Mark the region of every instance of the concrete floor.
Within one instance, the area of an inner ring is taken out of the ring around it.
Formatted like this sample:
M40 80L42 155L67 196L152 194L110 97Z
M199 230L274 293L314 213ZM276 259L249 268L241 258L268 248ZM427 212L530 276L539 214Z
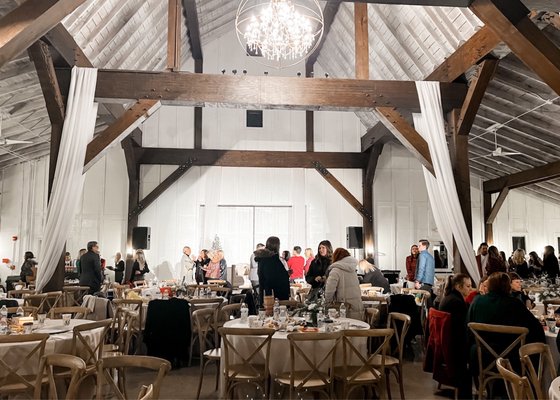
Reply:
M422 371L422 363L419 361L406 361L404 365L405 387L405 397L407 400L418 399L453 399L453 392L449 390L438 391L436 382L432 380L431 374ZM195 399L198 382L199 370L198 365L192 367L173 370L165 377L162 389L160 395L161 399ZM214 390L215 386L215 367L209 366L206 373L200 399L218 399L218 392ZM128 382L131 388L138 388L144 379L149 379L146 373L131 373L128 378ZM400 399L399 388L393 376L391 376L391 393L393 399ZM131 398L135 398L136 392L132 389ZM360 394L360 390L356 390L356 395Z

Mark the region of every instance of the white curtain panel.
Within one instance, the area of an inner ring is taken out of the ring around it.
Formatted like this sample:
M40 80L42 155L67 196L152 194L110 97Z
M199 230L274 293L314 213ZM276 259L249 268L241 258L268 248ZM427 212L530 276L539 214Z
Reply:
M42 244L39 254L39 261L36 284L36 291L41 291L53 275L61 256L66 241L70 234L75 215L81 197L85 177L82 173L84 165L85 155L87 145L93 136L97 112L97 105L94 101L94 97L97 77L97 69L73 67L71 76L71 80L61 141L51 195L48 205Z
M439 82L416 81L416 85L420 102L421 116L414 114L415 127L428 143L435 174L435 179L424 167L424 173L429 199L436 224L446 244L447 248L451 249L454 238L461 256L469 273L477 285L480 278L473 248L462 212L455 184L448 147L446 140Z

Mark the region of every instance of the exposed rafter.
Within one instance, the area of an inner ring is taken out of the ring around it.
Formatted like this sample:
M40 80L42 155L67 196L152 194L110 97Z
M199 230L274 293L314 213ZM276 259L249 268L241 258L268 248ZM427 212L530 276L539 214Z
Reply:
M468 7L473 0L342 0L345 2L356 2L376 4L404 5L427 6L450 7ZM332 0L328 0L329 2Z
M332 0L327 2L323 11L323 22L324 26L323 31L323 35L320 41L315 49L308 57L306 61L306 71L313 71L314 64L315 64L334 20L339 9L341 1L339 0ZM311 75L305 74L309 77Z
M361 138L361 151L364 152L368 151L371 147L379 143L385 143L392 140L393 136L391 132L382 122L378 122L378 123L368 130Z
M483 186L486 193L495 193L501 191L504 187L508 187L509 189L513 189L533 184L560 177L560 161L557 161L538 167L526 170L516 173L498 178L490 180L484 182Z
M28 0L0 19L0 67L28 48L61 21L65 17L74 11L78 7L86 0Z
M170 70L180 70L181 68L181 14L182 9L180 0L168 0L168 24L167 47L167 68Z

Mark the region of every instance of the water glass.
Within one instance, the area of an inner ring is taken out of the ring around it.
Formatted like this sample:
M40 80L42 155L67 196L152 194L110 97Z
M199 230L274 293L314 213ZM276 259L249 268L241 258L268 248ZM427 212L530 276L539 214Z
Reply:
M32 333L33 324L32 322L28 322L23 324L23 333L27 335Z
M258 320L262 322L266 319L266 310L262 308L260 308L258 314Z
M45 323L46 318L47 314L43 314L45 313L41 314L38 314L37 316L38 320L38 324L41 326L43 326Z
M69 326L70 325L71 315L72 314L62 314L63 323L65 326Z
M328 315L330 319L335 319L337 316L337 310L334 308L329 308L328 311Z

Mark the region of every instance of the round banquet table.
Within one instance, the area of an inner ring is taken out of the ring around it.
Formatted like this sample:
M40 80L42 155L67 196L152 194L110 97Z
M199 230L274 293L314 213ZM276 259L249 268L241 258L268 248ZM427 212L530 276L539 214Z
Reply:
M49 333L50 337L46 342L44 355L55 353L70 354L72 345L73 327L94 321L78 319L72 319L69 326L64 326L62 319L56 320L46 319L44 326L39 329L35 321L34 326L34 333ZM9 365L16 364L21 357L25 357L36 344L36 341L29 344L0 344L0 358ZM100 342L103 329L98 328L90 332L82 334L93 349ZM33 356L19 371L28 374L36 374L39 366L39 361L37 356Z
M287 336L291 333L298 333L294 332L277 331L272 337L270 352L269 369L271 378L274 378L276 374L290 370L290 345ZM238 337L232 338L232 342L238 352L244 356L249 356L257 347L254 337ZM343 322L347 322L350 330L355 329L370 329L369 324L363 321L347 318L337 318L334 323ZM305 352L312 358L316 356L321 358L327 353L321 348L329 344L316 343L309 343L309 351ZM225 356L223 349L220 364L220 398L225 398L225 389L223 383ZM223 327L232 328L248 328L248 323L241 323L241 319L234 319L225 323ZM361 354L367 354L367 340L364 338L353 338L354 345L361 349ZM342 363L342 349L339 348L335 357L335 362L337 366ZM263 361L265 349L261 349L263 359L252 359L257 363Z

